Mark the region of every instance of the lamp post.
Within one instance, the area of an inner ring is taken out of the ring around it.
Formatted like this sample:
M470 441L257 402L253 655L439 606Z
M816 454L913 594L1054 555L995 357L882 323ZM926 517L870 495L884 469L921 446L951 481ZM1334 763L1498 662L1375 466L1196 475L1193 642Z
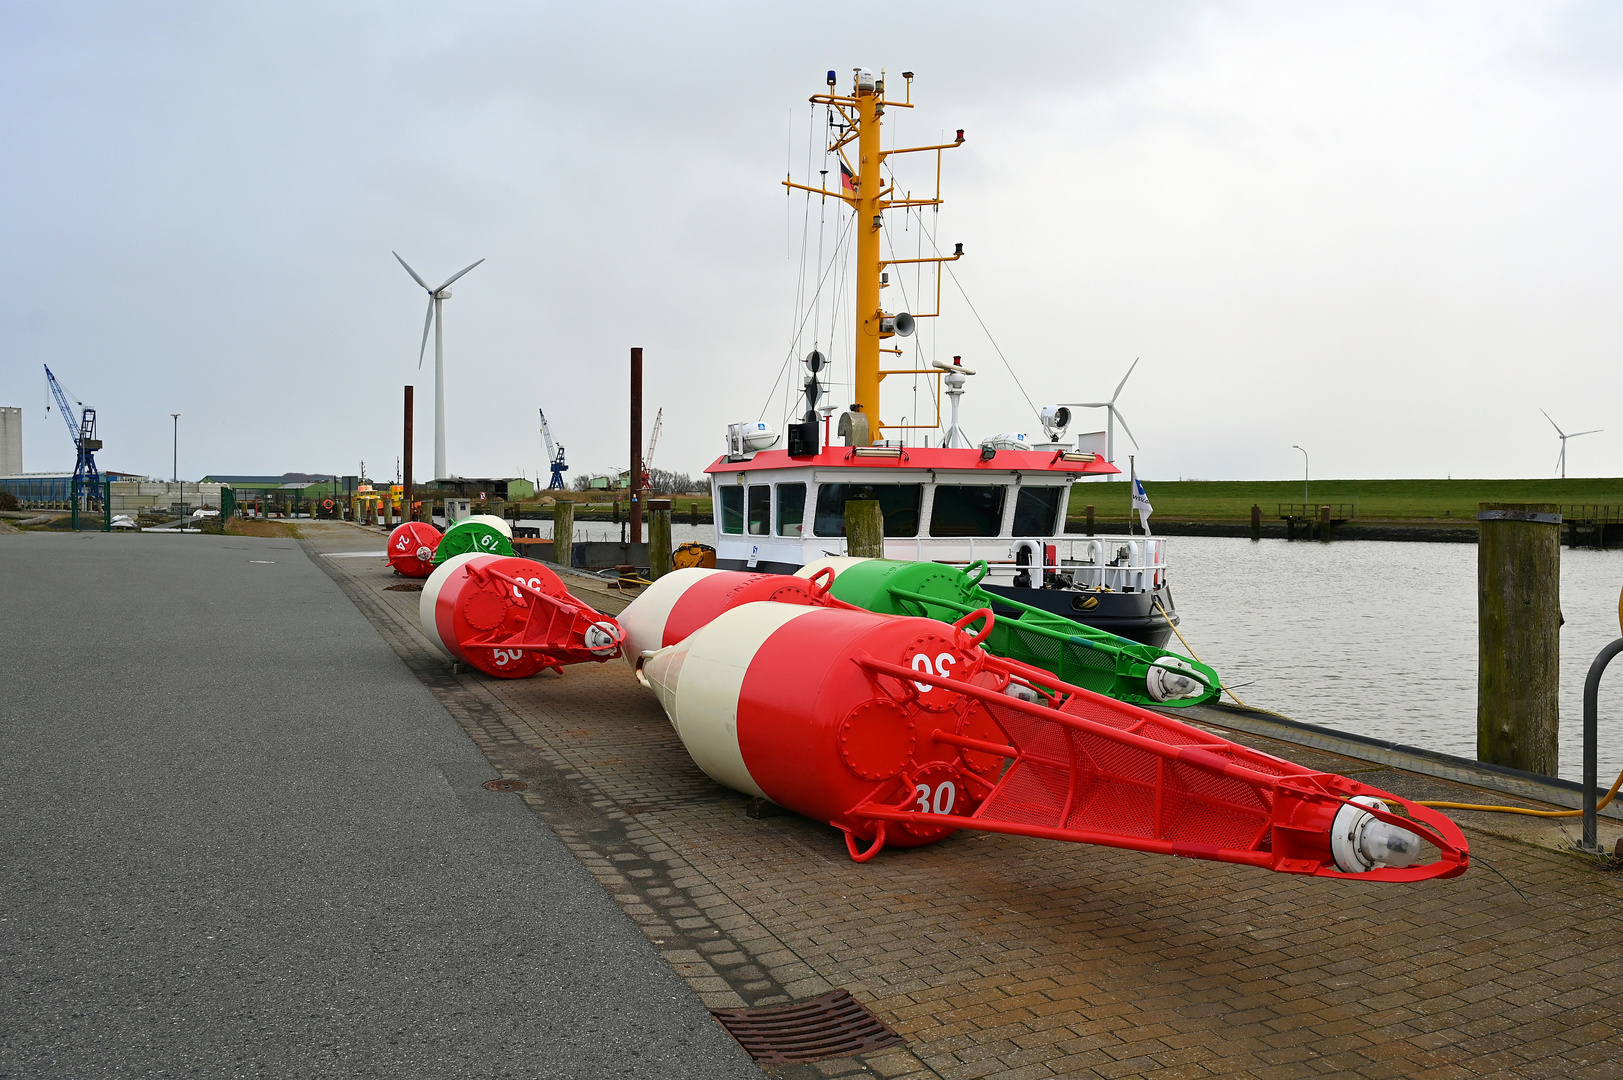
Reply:
M179 413L171 414L173 422L173 447L172 482L178 484L178 419ZM177 504L180 508L180 529L184 532L184 506L183 497L177 496Z
M1309 501L1308 490L1308 472L1309 464L1308 453L1304 448L1293 444L1292 448L1297 449L1304 454L1304 514Z

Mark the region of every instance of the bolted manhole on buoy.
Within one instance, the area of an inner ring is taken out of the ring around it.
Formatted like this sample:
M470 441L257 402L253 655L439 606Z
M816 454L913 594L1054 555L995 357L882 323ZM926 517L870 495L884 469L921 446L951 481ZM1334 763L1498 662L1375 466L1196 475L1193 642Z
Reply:
M515 779L502 778L489 781L483 785L485 789L496 792L521 792L527 790L527 784L523 781Z
M809 1000L786 1006L756 1009L711 1009L712 1014L756 1061L764 1063L803 1062L856 1054L901 1044L902 1039L845 990L839 989Z

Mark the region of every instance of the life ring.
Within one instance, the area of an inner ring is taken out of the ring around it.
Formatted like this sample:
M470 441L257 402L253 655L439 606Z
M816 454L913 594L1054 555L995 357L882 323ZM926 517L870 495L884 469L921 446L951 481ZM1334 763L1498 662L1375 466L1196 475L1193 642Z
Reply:
M323 508L330 510L335 506L334 501L330 498L323 501Z

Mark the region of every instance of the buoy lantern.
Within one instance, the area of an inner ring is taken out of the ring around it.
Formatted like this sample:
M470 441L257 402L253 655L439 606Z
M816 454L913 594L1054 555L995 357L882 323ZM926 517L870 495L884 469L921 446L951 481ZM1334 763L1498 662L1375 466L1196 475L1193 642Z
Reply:
M387 544L387 557L390 566L403 576L413 578L427 578L434 570L434 554L441 537L439 532L433 525L421 522L405 522L392 531Z
M1301 767L1132 705L1057 680L1047 671L989 654L980 646L996 622L988 608L950 624L924 618L887 616L848 607L755 602L729 608L676 644L639 657L638 678L654 692L694 761L715 781L841 829L852 858L866 862L886 846L917 847L965 828L1109 846L1320 876L1403 882L1459 875L1469 864L1466 839L1445 815L1349 779ZM1427 844L1438 857L1421 863Z
M555 572L531 559L463 553L445 560L426 582L420 600L420 618L425 634L440 651L485 673L504 678L527 678L549 668L561 671L565 664L606 661L619 655L623 634L617 622L573 597Z

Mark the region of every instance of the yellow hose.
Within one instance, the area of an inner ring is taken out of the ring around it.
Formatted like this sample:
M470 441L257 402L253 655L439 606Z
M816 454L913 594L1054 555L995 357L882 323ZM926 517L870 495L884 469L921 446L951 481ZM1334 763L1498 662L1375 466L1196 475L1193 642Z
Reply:
M1193 659L1199 661L1201 660L1170 618L1158 598L1152 595L1152 601L1175 634ZM1249 708L1229 687L1225 686L1221 689L1226 693L1238 704L1244 708Z

